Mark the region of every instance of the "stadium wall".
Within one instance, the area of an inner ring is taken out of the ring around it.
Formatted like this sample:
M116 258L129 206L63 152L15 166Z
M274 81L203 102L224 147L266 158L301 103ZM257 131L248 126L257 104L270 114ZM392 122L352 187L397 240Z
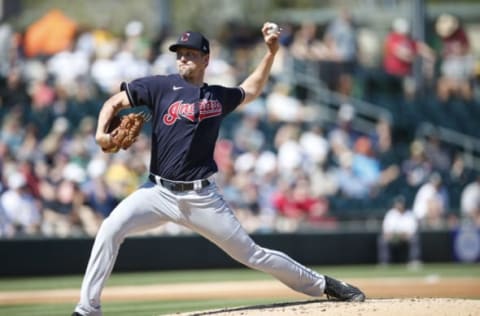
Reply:
M201 237L194 235L190 236L135 237L129 238L123 243L114 271L135 271L189 269L231 268L242 266L229 257L213 244ZM272 234L255 234L251 237L259 244L265 247L282 251L286 253L296 260L310 266L321 265L375 264L377 256L377 232L326 232L322 233ZM22 239L0 240L0 276L83 274L85 269L93 242L92 238L44 239ZM453 246L454 233L448 231L422 232L422 261L427 262L447 262L454 261Z

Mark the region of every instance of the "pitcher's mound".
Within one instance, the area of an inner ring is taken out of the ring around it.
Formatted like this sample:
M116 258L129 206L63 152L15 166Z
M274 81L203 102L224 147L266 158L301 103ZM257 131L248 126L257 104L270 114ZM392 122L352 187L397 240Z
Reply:
M373 299L360 303L351 303L320 300L294 302L268 305L260 305L198 312L179 314L174 314L178 316L295 316L320 315L351 316L366 316L375 315L402 316L406 315L427 316L433 315L438 316L467 316L479 315L480 307L480 300L444 298L402 298L400 299Z

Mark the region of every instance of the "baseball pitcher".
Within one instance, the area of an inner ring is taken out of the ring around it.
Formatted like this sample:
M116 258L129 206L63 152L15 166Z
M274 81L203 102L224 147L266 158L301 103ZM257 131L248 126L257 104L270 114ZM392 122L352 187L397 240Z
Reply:
M113 268L120 246L125 238L133 233L156 227L170 221L183 225L198 233L217 245L232 257L247 266L270 274L294 290L316 297L324 295L343 301L364 301L365 295L356 287L312 271L281 252L264 248L256 244L245 231L220 193L214 178L217 168L213 154L222 119L240 105L249 103L261 93L267 81L274 58L279 48L279 29L266 22L261 29L267 50L263 58L255 69L240 86L233 88L203 83L205 70L209 62L209 42L201 33L189 31L183 33L169 49L176 54L178 74L145 77L121 84L121 91L108 99L100 110L96 134L96 142L106 152L115 152L126 147L114 140L109 124L121 109L146 105L150 111L152 122L150 174L149 181L123 200L102 223L95 240L82 285L80 300L72 316L101 316L101 295L103 287Z

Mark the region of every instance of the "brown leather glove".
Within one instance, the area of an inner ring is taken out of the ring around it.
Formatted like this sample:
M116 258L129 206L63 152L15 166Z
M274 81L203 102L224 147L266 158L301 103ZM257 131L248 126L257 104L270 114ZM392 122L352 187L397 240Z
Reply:
M107 149L110 152L117 152L120 148L125 150L129 148L137 139L145 122L147 122L151 117L143 112L139 113L131 113L121 116L116 116L111 120L110 125L108 131L110 133L111 137L112 148Z

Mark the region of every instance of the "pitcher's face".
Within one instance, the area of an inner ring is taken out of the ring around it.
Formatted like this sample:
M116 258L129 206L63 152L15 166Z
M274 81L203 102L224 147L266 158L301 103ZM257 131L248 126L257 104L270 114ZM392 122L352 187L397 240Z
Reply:
M178 48L176 52L176 56L177 68L179 73L183 78L188 79L195 78L201 75L202 77L206 67L208 66L209 55L205 54L198 50L187 48Z

